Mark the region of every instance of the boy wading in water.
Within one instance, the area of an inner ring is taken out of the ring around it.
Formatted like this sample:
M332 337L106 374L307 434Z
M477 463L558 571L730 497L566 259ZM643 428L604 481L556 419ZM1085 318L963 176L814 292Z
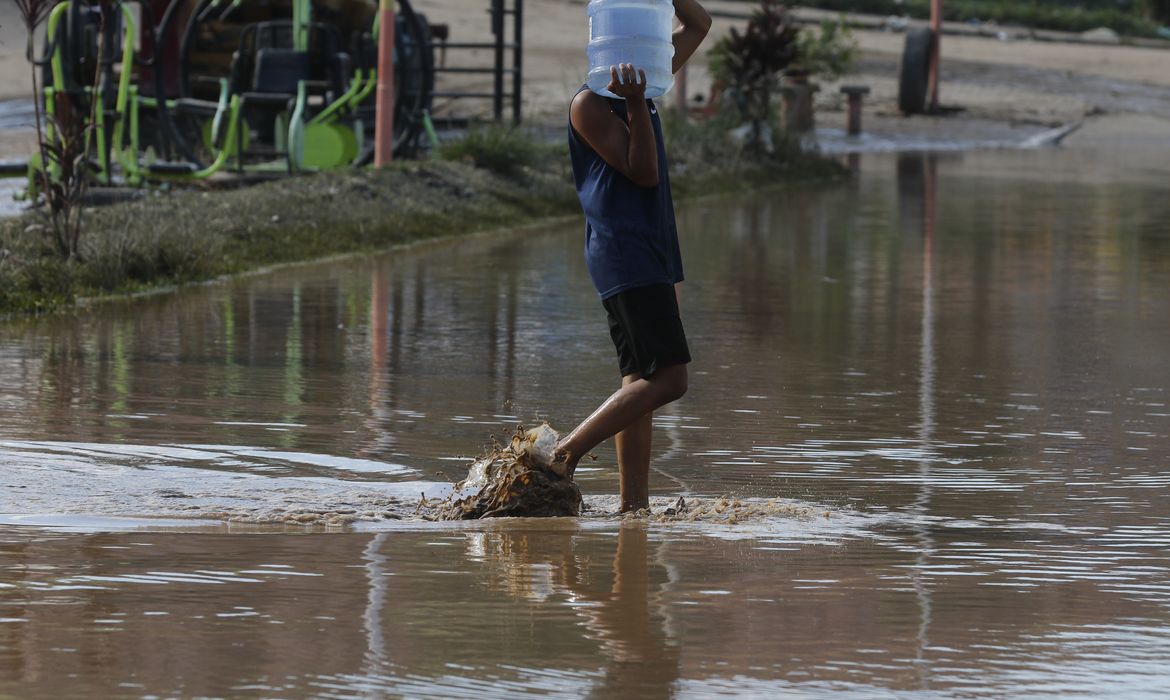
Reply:
M691 359L678 308L677 285L684 280L660 120L654 102L645 98L646 73L630 63L612 67L608 90L624 99L603 98L584 87L575 95L570 108L569 143L575 182L586 220L585 256L589 273L607 311L610 333L619 358L623 386L557 445L555 469L571 476L580 458L610 436L616 436L622 512L648 507L648 486L653 410L682 397L687 389L687 364ZM681 25L673 33L673 73L677 73L700 45L710 28L711 18L696 0L674 0L675 14Z

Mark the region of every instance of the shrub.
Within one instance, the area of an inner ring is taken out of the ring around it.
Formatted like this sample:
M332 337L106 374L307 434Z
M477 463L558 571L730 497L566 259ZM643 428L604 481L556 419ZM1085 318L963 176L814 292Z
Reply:
M711 52L711 68L714 76L726 86L743 121L752 126L749 146L757 150L764 142L764 126L772 120L772 97L779 85L779 73L797 59L799 31L790 18L785 7L775 0L764 0L753 13L743 34L732 28L730 34L717 41Z
M796 63L811 74L830 80L836 80L848 71L856 57L858 46L850 30L843 20L824 20L817 30L805 29L799 33Z
M665 145L673 165L688 169L696 165L705 165L717 168L733 165L741 156L740 149L733 144L729 133L738 123L731 112L723 111L706 120L692 120L686 115L672 110L664 115L662 120Z
M533 166L552 152L552 147L537 140L530 134L515 126L498 124L472 127L462 139L442 145L437 153L442 159L468 162L477 167L505 175L515 175L524 168Z

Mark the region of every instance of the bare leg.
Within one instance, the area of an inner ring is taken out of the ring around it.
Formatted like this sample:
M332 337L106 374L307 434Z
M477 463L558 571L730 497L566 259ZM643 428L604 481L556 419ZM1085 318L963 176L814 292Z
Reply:
M615 441L620 478L621 512L632 511L648 507L648 482L652 440L652 412L644 415L615 435ZM639 375L629 375L623 378L623 386L639 379Z
M572 473L581 457L605 440L632 426L638 421L644 419L648 420L654 410L683 396L687 389L687 366L680 364L660 369L647 379L634 376L623 379L623 387L613 394L558 445L557 454L565 460L568 473ZM649 440L647 436L645 451L649 451Z

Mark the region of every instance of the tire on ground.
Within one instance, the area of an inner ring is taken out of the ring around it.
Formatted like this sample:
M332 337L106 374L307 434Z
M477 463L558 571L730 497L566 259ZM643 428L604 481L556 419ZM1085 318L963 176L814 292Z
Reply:
M898 104L900 111L907 115L923 113L926 109L929 74L929 66L931 47L934 39L932 30L928 27L919 27L908 31L906 37L900 70Z

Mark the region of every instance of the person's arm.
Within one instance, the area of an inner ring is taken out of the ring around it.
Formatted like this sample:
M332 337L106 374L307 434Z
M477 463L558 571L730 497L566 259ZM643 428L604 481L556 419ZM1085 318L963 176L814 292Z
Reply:
M676 15L681 24L673 33L673 43L675 50L672 69L676 74L691 57L705 38L712 24L712 20L710 16L697 0L673 0Z
M629 64L611 68L611 81L607 89L627 102L628 124L616 118L605 98L587 90L578 94L571 106L570 117L573 128L605 161L640 187L650 188L657 186L659 180L657 147L645 95L646 73Z

